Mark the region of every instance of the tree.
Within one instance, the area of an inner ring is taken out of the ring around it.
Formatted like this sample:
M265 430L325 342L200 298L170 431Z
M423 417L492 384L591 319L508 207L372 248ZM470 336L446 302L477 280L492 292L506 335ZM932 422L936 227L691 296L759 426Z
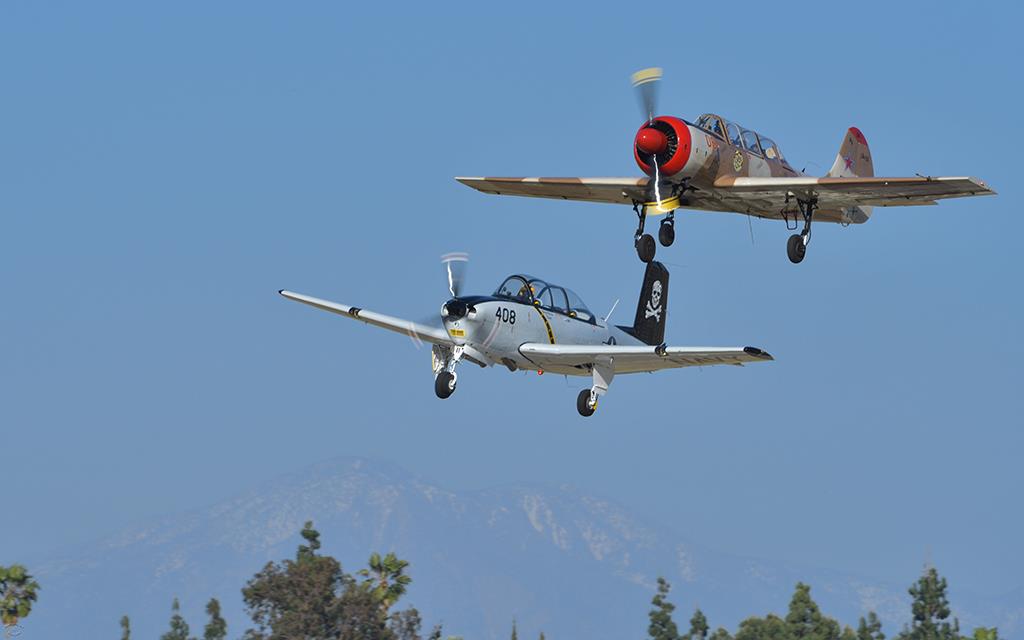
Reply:
M860 617L856 634L857 640L885 640L885 635L881 630L881 623L874 611L868 613L867 619Z
M395 640L420 640L420 631L422 623L418 610L411 607L407 609L393 613L390 617L388 624L388 628Z
M313 528L313 521L306 521L303 528L300 533L301 537L309 543L308 545L301 545L298 547L296 560L301 561L314 558L316 557L316 551L320 550L319 532Z
M541 631L539 636L539 640L546 640L545 635L543 631Z
M648 630L649 636L655 640L679 640L678 629L672 618L672 613L676 607L666 599L672 586L662 577L658 577L657 592L652 601L653 608L649 613L650 624Z
M15 564L8 567L0 566L0 622L5 626L14 626L19 620L28 616L34 603L38 597L37 593L40 588L38 584L22 565Z
M940 577L934 567L929 567L916 583L909 588L908 592L912 598L912 621L910 629L906 628L897 636L897 640L960 640L958 621L954 618L952 623L948 622L951 612L946 595L947 581Z
M366 578L366 583L381 603L382 608L385 612L405 593L407 586L411 582L411 578L404 574L404 568L408 566L408 562L400 559L392 552L382 558L379 553L373 553L368 561L369 568L359 571L360 575Z
M727 630L722 627L718 627L710 636L709 640L732 640L732 637Z
M257 628L246 631L246 640L279 640L297 638L321 638L333 640L419 640L420 619L417 610L411 609L390 615L389 610L404 593L411 579L403 573L408 564L391 553L383 557L376 553L371 556L368 569L359 572L365 578L362 582L343 572L340 563L332 557L319 555L320 535L311 522L306 522L301 532L304 543L299 545L295 559L269 563L249 581L243 591L243 598L250 616Z
M686 640L706 640L708 636L709 627L705 616L701 610L697 608L690 621L690 629L688 633L682 637Z
M339 598L346 586L346 576L335 558L319 556L316 552L320 548L319 534L312 526L312 522L307 522L300 533L307 543L298 547L295 561L286 560L280 563L269 563L249 581L242 592L247 611L258 629L247 631L247 638L255 640L290 638L337 638L340 632L341 603Z
M170 630L161 636L161 640L190 640L189 635L189 627L187 623L180 614L180 607L178 599L174 597L172 605L172 616L170 620Z
M120 621L121 630L122 628L121 640L130 640L131 635L130 626L130 621L127 615L123 615Z
M819 607L810 596L810 587L802 582L797 584L795 591L790 603L789 610L785 620L790 636L797 640L839 640L841 633L840 625L833 619L821 614Z
M346 575L347 586L338 600L337 618L338 640L393 640L393 633L387 626L387 617L376 594L364 584L359 584ZM332 639L336 636L326 636Z
M227 623L221 615L221 608L219 602L216 598L211 598L206 607L206 612L209 616L209 620L204 629L204 640L225 640L227 633Z
M517 627L517 625L515 619L513 619L512 624L511 636L510 639L513 640L518 640Z
M987 627L977 627L972 634L972 640L999 640L998 630L997 627L985 628Z
M769 614L763 618L754 616L742 621L735 636L735 640L791 640L792 636L785 620L773 614Z

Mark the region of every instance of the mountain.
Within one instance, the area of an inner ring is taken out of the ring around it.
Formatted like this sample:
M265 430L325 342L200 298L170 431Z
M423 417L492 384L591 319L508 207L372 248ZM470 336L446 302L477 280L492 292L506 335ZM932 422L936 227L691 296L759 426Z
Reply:
M644 521L620 506L572 487L518 486L463 492L448 490L390 465L350 457L323 463L278 479L225 502L125 531L92 547L33 567L44 590L31 618L22 623L24 638L116 637L120 616L130 615L135 638L156 638L166 627L172 598L177 596L195 633L206 623L202 608L212 595L220 599L229 623L229 637L239 637L247 625L239 590L266 562L294 556L303 522L312 518L321 535L323 553L335 556L350 573L363 567L371 551L394 551L409 562L413 583L402 604L419 607L427 626L443 621L446 632L476 639L506 638L514 617L524 638L543 632L550 638L637 638L645 636L649 605L659 574L670 579L679 625L685 626L695 602L705 611L713 627L723 625L732 631L746 615L784 612L796 581L806 581L825 612L852 626L867 609L878 611L890 636L910 617L906 585L890 585L840 572L785 566L715 551L689 541L675 532ZM1012 638L1024 625L1024 602L1021 590L994 602L956 592L954 604L965 630L979 624L999 624L1002 635Z

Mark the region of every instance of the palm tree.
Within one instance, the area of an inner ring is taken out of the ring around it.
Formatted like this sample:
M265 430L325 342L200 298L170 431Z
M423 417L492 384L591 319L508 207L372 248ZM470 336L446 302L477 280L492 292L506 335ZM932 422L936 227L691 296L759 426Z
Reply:
M399 559L392 551L382 558L378 552L371 555L369 562L369 569L362 570L358 573L368 579L364 582L381 604L385 611L392 605L405 593L407 585L411 582L411 578L404 574L404 569L408 566L409 562Z
M0 621L5 626L13 626L21 619L27 617L31 611L32 603L37 600L37 592L40 588L38 584L30 575L24 566L15 564L9 567L0 567Z

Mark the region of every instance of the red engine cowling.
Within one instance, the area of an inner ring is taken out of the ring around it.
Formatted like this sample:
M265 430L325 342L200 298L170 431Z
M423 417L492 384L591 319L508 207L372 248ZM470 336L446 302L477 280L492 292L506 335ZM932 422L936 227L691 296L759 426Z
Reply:
M634 157L639 167L648 175L655 176L655 162L660 176L667 177L679 173L684 167L689 159L691 151L691 140L689 128L681 119L669 116L659 116L652 121L643 125L637 133L634 143Z

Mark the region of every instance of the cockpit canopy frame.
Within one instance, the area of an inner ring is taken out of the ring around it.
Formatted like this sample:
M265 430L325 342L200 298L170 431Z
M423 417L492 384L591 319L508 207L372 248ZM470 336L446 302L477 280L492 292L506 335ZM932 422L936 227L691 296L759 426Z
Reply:
M700 116L694 125L728 143L771 160L787 162L775 142L769 138L725 119L715 114L708 113Z
M539 278L525 274L513 274L505 279L493 294L496 298L510 300L524 304L537 306L545 310L556 312L585 322L596 323L596 317L586 306L578 294L567 288L547 282Z

